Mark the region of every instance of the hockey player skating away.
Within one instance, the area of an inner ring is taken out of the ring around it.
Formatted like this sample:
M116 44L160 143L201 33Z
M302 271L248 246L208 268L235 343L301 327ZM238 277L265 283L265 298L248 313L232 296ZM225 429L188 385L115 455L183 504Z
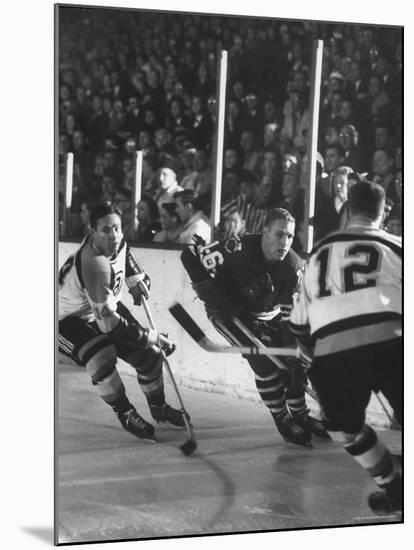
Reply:
M193 287L199 297L204 303L208 317L218 331L233 345L251 345L252 341L240 327L237 319L264 344L282 347L295 343L285 321L289 315L293 296L302 272L302 261L296 253L290 249L294 235L295 221L287 210L275 209L269 212L262 234L245 235L240 239L232 237L222 243L213 243L207 246L198 240L198 245L188 247L182 254L182 262L192 281ZM289 358L290 376L265 356L245 357L254 371L256 387L264 403L268 408L280 433L286 441L309 447L313 433L321 437L329 437L320 421L309 416L303 388L304 372L295 358Z
M373 510L383 513L402 509L402 482L401 465L379 439L374 430L365 423L365 413L372 391L381 391L393 407L396 418L402 424L402 393L401 240L379 229L384 212L385 194L381 186L367 182L360 182L351 187L348 206L350 217L344 230L329 234L314 247L304 274L298 298L291 314L291 326L300 344L313 348L313 361L308 375L317 392L322 406L327 428L332 438L340 443L373 478L382 490L369 495L369 504Z
M151 414L155 421L167 422L180 427L185 425L181 413L166 403L164 393L161 348L167 355L172 351L170 343L161 333L142 327L120 300L125 282L136 304L141 304L142 296L149 297L150 279L147 275L138 271L122 232L120 211L111 203L101 203L91 211L90 221L92 229L90 236L86 238L77 252L69 257L59 271L59 350L68 355L80 364L85 366L93 384L104 401L111 406L125 430L140 438L154 439L154 427L140 416L127 398L124 386L116 367L118 357L130 364L136 371L139 384L147 399Z

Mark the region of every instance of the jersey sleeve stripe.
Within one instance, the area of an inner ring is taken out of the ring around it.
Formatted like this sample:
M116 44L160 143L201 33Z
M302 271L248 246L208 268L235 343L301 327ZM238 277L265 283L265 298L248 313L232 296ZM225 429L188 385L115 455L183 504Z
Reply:
M289 323L289 327L293 334L295 335L299 335L308 334L310 330L310 325L308 324L304 324L302 325L296 324L290 321Z
M327 237L318 243L312 250L311 255L316 254L323 246L334 243L338 242L342 242L367 241L376 242L384 245L391 249L398 257L402 258L402 247L397 243L379 236L373 235L349 234L342 233L338 234L333 234Z
M312 347L314 347L314 356L319 357L353 349L367 346L391 340L401 339L401 321L390 320L340 331L329 335L324 338L316 340L316 342L312 341Z
M346 330L363 327L368 325L372 325L386 321L401 320L402 316L396 312L377 312L379 313L365 314L351 317L331 323L322 327L313 333L312 338L315 339L321 339L333 334L335 334Z

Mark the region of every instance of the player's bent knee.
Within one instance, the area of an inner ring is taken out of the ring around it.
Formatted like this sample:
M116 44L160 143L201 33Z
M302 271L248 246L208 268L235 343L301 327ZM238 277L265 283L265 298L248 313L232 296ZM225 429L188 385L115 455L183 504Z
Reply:
M156 370L160 370L162 366L162 361L163 361L161 353L157 352L152 349L147 349L135 357L131 358L128 362L136 369L138 373L143 374L149 374Z
M96 384L111 375L116 366L117 360L117 355L115 346L107 339L105 340L101 340L90 354L86 363L86 369L91 378L93 383Z

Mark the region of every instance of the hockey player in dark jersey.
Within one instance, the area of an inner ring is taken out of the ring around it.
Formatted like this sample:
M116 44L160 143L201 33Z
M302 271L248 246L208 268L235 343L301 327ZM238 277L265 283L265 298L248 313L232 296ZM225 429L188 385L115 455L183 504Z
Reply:
M263 233L246 235L240 239L232 237L221 243L217 242L207 245L197 240L195 246L188 247L182 254L182 262L192 281L193 287L199 297L204 303L208 317L218 331L234 345L251 345L251 333L265 345L288 346L294 344L294 339L288 329L287 322L292 304L292 297L295 292L302 273L302 259L290 248L294 237L295 221L288 211L276 208L268 213ZM309 446L311 441L312 432L321 437L328 437L322 423L310 416L306 405L303 384L305 380L303 370L295 358L289 358L288 372L280 368L267 356L245 357L254 371L256 387L264 403L269 409L279 431L286 441Z
M125 282L136 304L141 305L142 296L149 297L150 279L139 267L123 237L120 211L109 202L95 206L91 213L91 235L86 238L77 252L69 257L61 268L59 274L59 350L72 358L78 363L85 366L93 384L104 401L111 406L125 430L140 438L154 439L154 427L140 416L127 398L124 386L116 367L118 357L130 364L136 370L138 382L147 399L152 417L158 422L167 422L183 428L184 423L181 413L168 405L165 401L162 368L162 349L168 355L173 349L166 337L156 331L142 327L120 300Z
M349 190L349 218L345 228L328 235L316 244L308 260L298 296L291 314L290 325L300 344L311 349L313 356L309 377L319 396L327 428L332 438L342 444L345 450L367 471L382 490L372 493L368 500L371 509L381 513L402 510L402 482L401 463L380 440L375 431L365 423L365 414L372 391L381 391L388 400L398 421L402 424L402 294L401 290L402 260L401 240L379 229L384 214L385 192L381 186L368 182L358 182Z

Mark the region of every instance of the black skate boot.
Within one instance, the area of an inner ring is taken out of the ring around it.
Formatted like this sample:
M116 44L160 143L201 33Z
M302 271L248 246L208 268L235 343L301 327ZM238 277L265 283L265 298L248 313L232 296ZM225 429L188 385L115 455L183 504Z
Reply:
M304 428L309 430L313 434L320 438L325 439L331 439L331 438L326 429L322 421L317 419L310 416L308 412L300 415L294 415L295 420Z
M117 413L117 416L123 427L127 431L139 438L151 440L155 442L157 440L155 437L155 431L154 427L142 418L133 407L124 413Z
M399 477L386 486L384 490L377 491L371 494L368 499L368 503L370 507L375 513L384 514L401 513L403 500L402 497L402 479Z
M276 417L274 418L276 426L279 432L283 437L286 442L289 442L307 447L312 448L311 439L311 433L308 428L300 425L295 418L289 415L286 415L282 417Z
M181 411L173 408L166 403L161 404L163 405L149 405L151 414L154 419L157 423L161 422L168 423L174 426L179 427L185 427L185 423ZM188 420L190 418L187 416Z

